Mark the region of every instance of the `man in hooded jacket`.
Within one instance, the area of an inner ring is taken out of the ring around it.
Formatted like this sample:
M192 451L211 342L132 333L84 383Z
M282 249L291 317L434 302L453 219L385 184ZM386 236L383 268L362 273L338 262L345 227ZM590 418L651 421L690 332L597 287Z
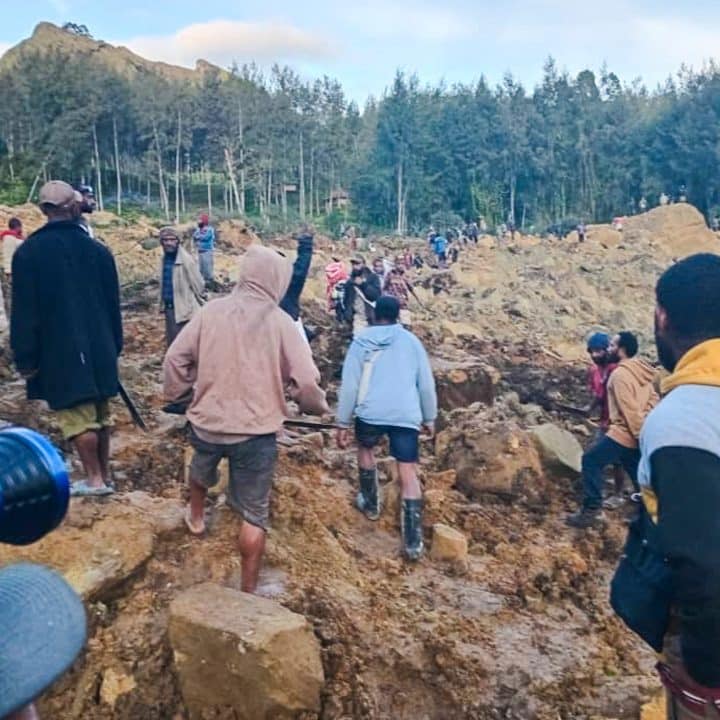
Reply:
M368 328L354 339L344 363L337 415L339 447L347 447L354 416L356 437L358 444L359 490L355 506L371 520L379 519L381 506L374 449L384 436L389 436L390 453L397 462L402 498L402 517L401 524L405 556L415 561L423 554L422 524L422 491L417 475L417 464L419 460L419 435L422 427L433 436L437 409L435 382L425 349L417 338L399 324L400 305L396 298L382 295L376 303L375 326Z
M609 416L609 425L607 433L583 455L582 463L584 496L581 511L566 518L568 525L582 529L590 527L603 520L602 506L603 470L610 465L621 464L637 489L637 471L639 460L638 439L645 418L657 403L658 397L654 387L655 369L642 358L637 357L638 341L632 333L625 331L614 336L610 344L609 353L611 362L617 362L618 366L610 376L607 385Z
M239 548L242 559L242 591L252 593L256 590L269 519L269 498L277 455L277 436L287 415L285 390L305 413L322 414L328 412L325 395L319 386L320 375L313 361L309 345L300 337L291 317L278 306L289 286L293 269L291 263L275 251L254 244L241 260L237 286L230 295L210 302L197 313L171 346L164 362L164 391L168 402L179 402L192 395L186 415L191 427L191 443L195 451L190 467L190 504L185 518L191 534L201 535L205 532L204 507L208 489L217 483L217 465L223 457L228 458L230 473L228 503L243 519L239 535Z

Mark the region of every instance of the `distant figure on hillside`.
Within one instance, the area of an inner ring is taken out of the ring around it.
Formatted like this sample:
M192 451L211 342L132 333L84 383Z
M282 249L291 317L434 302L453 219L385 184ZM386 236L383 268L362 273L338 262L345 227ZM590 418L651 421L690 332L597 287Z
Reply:
M713 232L719 232L720 230L720 216L716 215L714 215L711 221L711 228Z
M77 191L80 195L79 208L80 215L78 221L81 226L93 240L95 238L93 229L86 215L91 215L97 208L93 187L84 184L79 186Z
M398 261L386 280L383 290L383 294L387 296L394 297L398 302L400 306L400 322L404 327L409 328L412 323L412 317L409 308L409 298L410 294L413 290L412 286L406 278L404 265L398 257Z
M350 279L345 285L343 303L345 314L345 320L350 323L353 329L353 337L355 337L369 325L373 323L375 302L380 297L382 290L379 277L367 266L362 256L356 256L351 261L351 274Z
M373 260L372 265L372 271L378 278L381 289L383 287L391 268L387 266L383 258L378 257Z
M437 263L440 268L445 268L447 265L447 247L448 243L446 237L441 234L436 234L432 242L432 248L437 260Z
M291 281L292 265L276 251L253 244L241 260L237 285L230 295L211 301L198 312L169 349L163 365L165 399L175 404L191 397L186 416L189 423L194 454L189 468L190 500L185 519L189 532L201 536L205 531L205 504L208 490L218 482L217 467L222 458L228 458L230 475L227 502L242 518L238 542L241 558L241 590L250 593L256 592L269 520L269 502L277 456L277 438L288 412L285 399L286 389L303 412L321 415L329 411L324 393L319 386L320 374L313 361L309 346L299 335L291 319L278 305Z
M582 221L577 225L577 230L578 238L579 242L585 242L586 238L586 225Z
M419 460L419 438L421 427L433 437L437 408L435 382L425 349L417 338L398 324L400 305L395 298L382 296L376 304L376 325L364 331L353 341L344 363L337 415L339 448L348 448L353 421L358 447L359 490L355 505L369 520L378 520L381 513L381 500L374 449L385 436L389 437L390 454L396 460L401 488L401 526L404 555L411 561L418 560L424 552L422 529L423 504L422 488L417 475L417 464Z
M214 281L214 261L215 235L215 230L209 223L209 216L203 213L199 218L197 229L193 232L193 241L198 254L200 272L205 281L206 286L210 286Z
M477 245L479 236L479 228L477 222L472 222L468 227L468 232L467 230L468 237L470 241Z
M326 289L326 296L328 312L336 314L338 320L341 320L341 314L345 283L349 277L345 264L336 256L333 256L330 263L325 267Z
M23 232L21 219L14 217L9 220L7 231L5 229L0 236L2 238L3 270L1 277L0 289L5 297L5 304L9 306L11 294L12 260L15 252L23 239Z
M203 294L205 289L204 281L193 256L182 247L179 233L172 226L160 229L160 241L163 251L160 273L160 299L165 319L166 348L170 346L182 329L192 318L204 302Z
M641 213L647 212L646 211L648 206L647 199L643 196L642 196L639 202L639 209Z
M664 192L663 191L659 197L659 204L660 206L664 206L668 205L669 201L669 196Z

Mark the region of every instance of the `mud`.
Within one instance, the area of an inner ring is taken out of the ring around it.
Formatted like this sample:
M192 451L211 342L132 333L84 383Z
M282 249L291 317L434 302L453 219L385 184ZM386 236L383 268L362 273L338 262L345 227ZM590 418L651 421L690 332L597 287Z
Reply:
M608 604L608 582L622 547L630 506L611 514L607 527L582 534L565 527L564 516L576 507L578 477L546 471L529 437L531 427L549 421L571 431L585 445L597 429L594 423L566 409L586 403L583 339L588 330L625 324L650 336L653 283L675 250L639 233L632 248L594 242L592 230L586 247L537 241L468 250L448 273L425 270L417 277L418 292L430 311L417 310L416 330L437 363L470 363L488 383L484 390L456 381L452 406L442 410L438 439L424 444L421 472L426 492L425 537L429 544L432 524L440 521L463 532L470 542L467 561L404 563L399 554L398 495L391 462L381 459L384 511L378 523L370 523L352 509L356 473L352 451L337 451L329 433L296 432L293 445L282 450L272 505L272 526L260 591L309 619L321 643L326 682L322 696L321 720L378 719L439 720L449 718L537 720L639 718L641 706L657 694L652 654L614 618ZM240 561L234 544L238 526L220 490L208 500L209 534L203 539L188 538L183 526L185 436L181 421L161 413L160 373L163 350L162 322L155 303L156 289L149 272L124 290L126 341L121 373L149 426L147 435L136 430L118 403L113 468L118 495L105 501L74 500L66 524L41 544L23 551L0 548L0 562L28 556L85 578L90 634L87 648L72 669L40 702L46 717L91 720L179 720L186 717L167 633L168 604L180 590L208 580L239 589ZM324 313L321 274L330 243L323 240L308 287L304 318L320 332L312 347L333 398L346 338ZM24 401L22 384L5 363L1 384L0 417L45 431L67 452L76 476L80 469L42 406ZM243 239L223 250L222 266L233 267Z

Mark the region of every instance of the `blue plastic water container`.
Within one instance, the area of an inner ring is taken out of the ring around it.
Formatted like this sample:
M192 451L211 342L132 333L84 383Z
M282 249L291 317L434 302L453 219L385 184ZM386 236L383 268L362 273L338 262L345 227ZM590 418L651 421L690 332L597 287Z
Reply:
M17 427L12 427L0 431L0 542L16 545L25 545L36 541L57 527L67 512L70 488L68 474L60 453L45 437L31 430Z

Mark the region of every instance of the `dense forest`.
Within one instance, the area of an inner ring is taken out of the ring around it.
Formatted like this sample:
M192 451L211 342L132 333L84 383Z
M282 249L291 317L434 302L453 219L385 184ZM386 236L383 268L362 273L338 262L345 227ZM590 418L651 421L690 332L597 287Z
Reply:
M495 88L482 79L472 85L424 86L416 76L398 72L380 99L370 99L362 110L347 98L340 83L327 77L309 82L285 66L263 73L252 65L223 71L207 67L194 82L177 82L149 73L131 81L88 56L67 55L57 49L43 54L25 53L17 65L0 73L0 202L22 202L33 197L41 180L49 176L93 183L104 208L123 213L141 210L174 219L210 206L214 214L241 214L275 227L306 219L323 220L330 230L347 221L407 234L432 223L454 223L483 215L489 226L507 220L539 230L557 222L598 221L633 212L643 196L652 207L663 192L672 197L682 192L708 215L720 202L720 69L712 65L699 72L684 70L652 92L638 82L628 85L608 70L567 75L548 59L541 84L530 90L509 75ZM87 32L73 25L67 32Z

